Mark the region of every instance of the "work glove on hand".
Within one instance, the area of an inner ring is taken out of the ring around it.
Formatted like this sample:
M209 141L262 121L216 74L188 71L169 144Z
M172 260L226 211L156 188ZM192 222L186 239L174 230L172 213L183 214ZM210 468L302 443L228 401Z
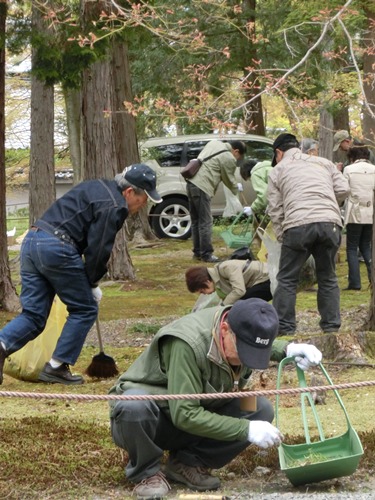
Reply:
M268 448L274 446L279 446L283 439L281 432L273 425L266 421L250 421L249 424L248 437L248 441L262 448Z
M252 208L249 206L245 206L243 209L243 213L247 216L251 216L253 213Z
M237 187L239 192L243 192L244 188L243 190L243 187L242 183L237 183Z
M99 286L92 288L92 294L94 299L98 304L101 301L102 297L102 292Z
M287 346L286 351L287 357L293 357L298 367L304 371L307 370L313 366L317 366L322 360L322 354L314 345L308 344L302 344L292 343Z

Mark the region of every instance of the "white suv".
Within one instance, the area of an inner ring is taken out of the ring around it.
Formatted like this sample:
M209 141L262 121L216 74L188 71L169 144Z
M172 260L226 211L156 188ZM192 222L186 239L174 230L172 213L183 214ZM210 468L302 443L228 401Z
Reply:
M157 172L157 189L163 199L162 203L150 207L149 213L151 226L157 236L179 239L187 239L191 233L191 224L188 206L188 200L186 192L186 182L180 174L180 169L192 159L197 157L208 141L216 139L224 141L241 140L246 144L247 148L245 159L253 159L258 161L271 160L273 155L272 145L273 141L262 136L243 134L220 135L216 134L201 134L170 137L148 139L140 145L140 153L141 159ZM222 182L211 202L212 215L217 216L222 215L226 202ZM250 204L254 199L254 192L249 181L245 182L241 179L238 167L236 177L244 186L243 196L241 200L244 204Z

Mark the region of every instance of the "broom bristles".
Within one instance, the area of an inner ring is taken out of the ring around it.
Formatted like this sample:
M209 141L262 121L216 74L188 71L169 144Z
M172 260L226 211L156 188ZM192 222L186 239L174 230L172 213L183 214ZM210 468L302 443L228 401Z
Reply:
M94 355L90 364L87 368L85 373L89 376L93 378L110 378L115 376L119 374L115 360L111 357L102 352L98 353L100 354Z

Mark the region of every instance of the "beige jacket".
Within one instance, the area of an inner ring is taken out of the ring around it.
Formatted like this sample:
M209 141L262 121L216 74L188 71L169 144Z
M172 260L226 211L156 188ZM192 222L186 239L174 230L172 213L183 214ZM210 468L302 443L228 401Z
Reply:
M215 288L220 290L226 296L223 301L223 305L232 305L244 295L247 289L255 285L269 280L268 269L267 264L259 261L255 261L233 260L227 260L217 264L212 268L207 268L208 272L215 285Z
M350 165L346 166L343 173L344 177L348 180L350 189L350 194L346 204L344 222L346 224L350 223L359 224L373 224L373 218L374 191L375 185L375 166L369 162L364 160L358 160Z
M235 174L237 163L235 158L232 153L232 148L230 144L215 140L208 142L197 158L203 161L198 173L188 181L195 185L211 197L213 197L221 181L228 187L235 196L238 192L237 183L235 178ZM216 152L223 152L206 161L203 160Z
M316 222L331 222L343 227L339 205L346 199L349 193L349 183L333 163L326 159L302 153L298 148L292 148L285 152L283 158L273 169L269 175L267 195L268 199L268 213L272 221L278 241L282 241L283 232L290 228Z

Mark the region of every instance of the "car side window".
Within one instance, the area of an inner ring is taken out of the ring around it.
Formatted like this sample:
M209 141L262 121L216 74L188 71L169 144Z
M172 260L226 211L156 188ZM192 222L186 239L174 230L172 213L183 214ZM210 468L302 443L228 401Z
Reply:
M271 160L273 156L273 152L272 145L268 144L264 142L256 141L250 140L252 141L245 141L247 150L246 149L245 159L253 159L257 161ZM185 150L182 155L181 162L182 165L186 165L191 159L197 158L199 154L207 143L209 141L195 141L193 142L187 142L186 145ZM224 143L229 141L223 140Z
M181 158L182 150L183 152L184 143L180 143L178 144L170 144L157 146L144 149L142 153L142 157L144 161L148 159L153 159L157 161L161 167L180 167Z
M246 145L246 153L245 155L246 159L252 159L258 161L271 160L273 156L273 150L272 145L268 144L264 142L256 141L245 141Z
M207 141L202 141L186 142L185 146L185 150L183 155L182 158L182 165L186 165L190 160L197 158L200 153L204 147L209 141L205 140Z

